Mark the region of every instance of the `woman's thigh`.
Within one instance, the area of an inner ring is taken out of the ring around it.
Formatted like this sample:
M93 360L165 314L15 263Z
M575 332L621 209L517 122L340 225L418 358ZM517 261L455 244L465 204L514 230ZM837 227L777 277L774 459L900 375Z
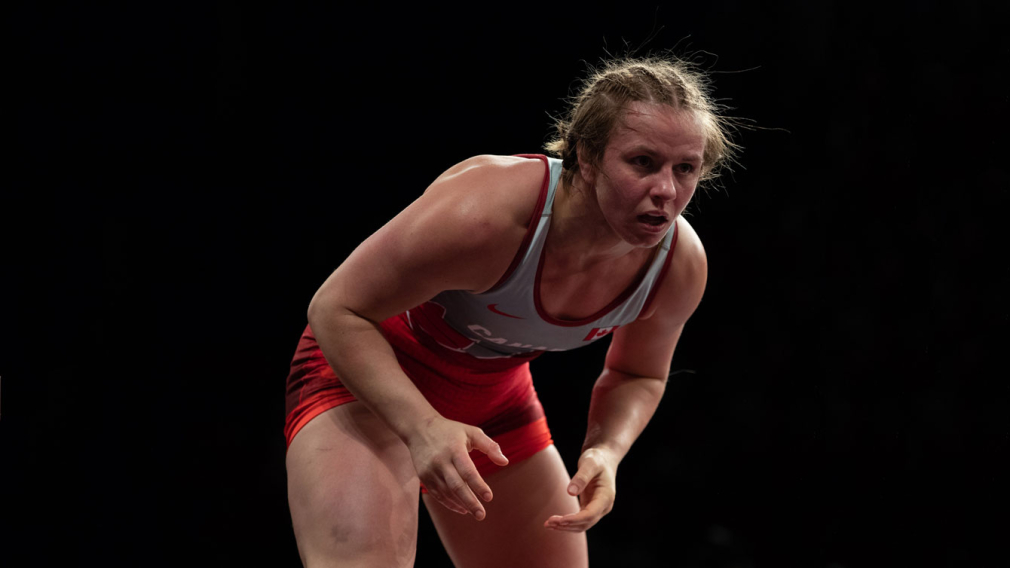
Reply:
M487 515L483 521L452 512L426 494L423 499L446 549L457 568L488 568L520 566L524 568L554 567L575 568L588 566L586 534L551 530L543 527L545 522L552 515L573 513L579 510L578 499L567 494L567 488L570 478L555 447L552 445L525 460L507 466L484 479L493 490L493 501L484 504Z
M358 401L327 410L305 425L292 441L286 456L289 504L300 556L305 566L412 566L416 550L419 482L405 444Z

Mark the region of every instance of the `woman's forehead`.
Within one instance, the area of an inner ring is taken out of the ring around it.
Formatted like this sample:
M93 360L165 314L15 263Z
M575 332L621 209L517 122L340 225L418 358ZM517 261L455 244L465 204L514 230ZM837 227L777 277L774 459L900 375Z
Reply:
M616 125L611 137L611 144L630 145L645 143L683 147L688 146L698 146L699 152L705 147L705 131L702 119L696 111L674 108L667 105L641 102L632 102L627 108Z

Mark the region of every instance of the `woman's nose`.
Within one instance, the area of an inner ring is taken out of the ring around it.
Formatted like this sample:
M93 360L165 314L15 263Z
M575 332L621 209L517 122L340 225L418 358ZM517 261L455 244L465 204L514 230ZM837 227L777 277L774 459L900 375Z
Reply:
M656 184L654 185L652 194L653 198L659 201L671 201L675 200L677 193L676 182L672 172L663 172L659 177Z

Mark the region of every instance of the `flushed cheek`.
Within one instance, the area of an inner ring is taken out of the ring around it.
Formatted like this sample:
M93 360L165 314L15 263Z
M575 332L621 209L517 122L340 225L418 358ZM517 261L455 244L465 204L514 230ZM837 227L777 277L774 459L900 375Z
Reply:
M599 204L612 215L624 216L633 213L639 206L639 200L635 199L634 195L621 192L612 192L603 200Z
M685 191L683 196L679 196L675 203L676 203L677 210L676 212L678 215L686 208L690 201L693 197L694 193L694 187L688 191Z

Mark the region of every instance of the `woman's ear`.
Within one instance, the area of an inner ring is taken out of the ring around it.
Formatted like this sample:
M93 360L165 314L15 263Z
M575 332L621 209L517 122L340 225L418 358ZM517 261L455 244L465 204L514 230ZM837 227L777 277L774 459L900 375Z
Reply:
M581 142L576 146L576 150L579 167L579 173L589 187L593 187L595 183L596 171L595 167L586 159L586 153Z

